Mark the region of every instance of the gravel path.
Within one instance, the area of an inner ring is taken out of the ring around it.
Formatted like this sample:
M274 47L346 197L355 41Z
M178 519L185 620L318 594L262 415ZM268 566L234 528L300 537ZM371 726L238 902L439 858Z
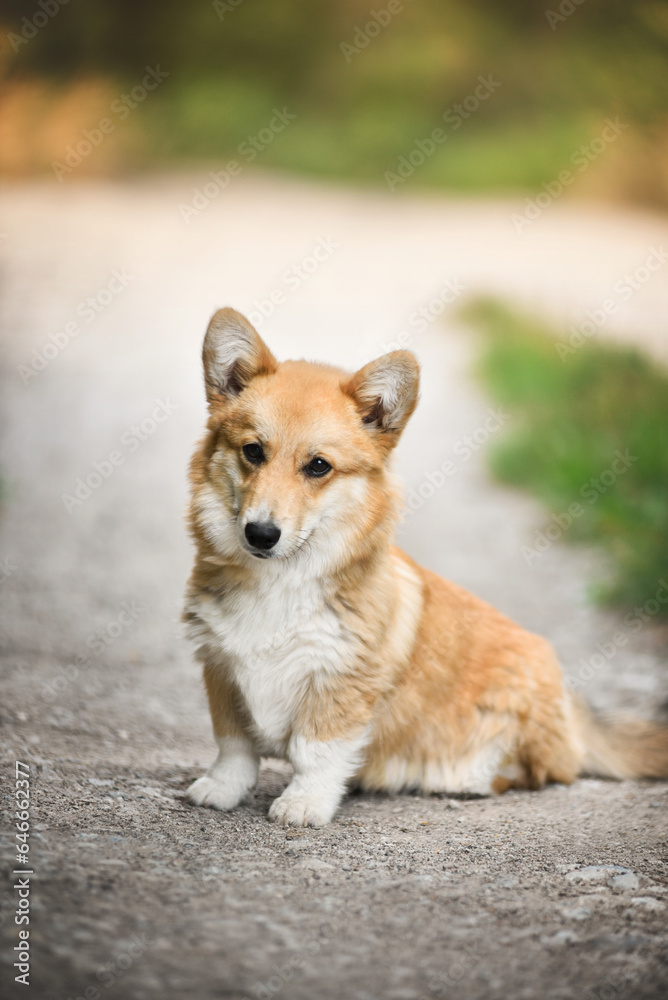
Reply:
M556 543L528 564L521 551L546 524L546 514L529 498L489 483L480 454L495 425L469 371L476 343L454 320L455 298L482 290L500 293L576 325L612 297L617 305L598 335L625 337L631 329L654 354L668 361L666 270L644 271L649 256L668 242L666 221L636 213L557 204L519 234L510 219L518 204L406 198L244 175L186 224L178 210L208 178L200 175L146 179L124 184L7 185L0 199L2 390L4 503L0 543L3 769L4 806L14 809L14 759L30 764L31 800L30 993L12 982L15 943L14 829L4 824L0 905L2 975L10 996L132 1000L229 997L354 1000L664 997L667 989L668 877L664 845L668 783L579 781L573 787L462 802L412 796L351 796L328 829L286 832L267 823L267 805L286 783L285 766L267 761L254 802L230 815L189 807L184 788L211 760L213 748L203 690L177 621L191 553L182 522L186 463L205 416L198 355L207 318L218 304L271 314L259 327L278 357L305 355L354 367L400 342L415 350L425 366L422 402L399 448L398 465L413 499L400 542L414 557L478 593L554 643L569 675L586 677L582 690L598 706L626 705L649 712L668 695L664 665L667 634L651 617L635 632L616 613L593 609L585 599L596 556ZM627 273L638 287L631 295L614 290ZM457 470L440 484L436 469L450 460ZM620 628L629 635L625 645L609 645ZM421 331L414 316L421 307L429 311Z

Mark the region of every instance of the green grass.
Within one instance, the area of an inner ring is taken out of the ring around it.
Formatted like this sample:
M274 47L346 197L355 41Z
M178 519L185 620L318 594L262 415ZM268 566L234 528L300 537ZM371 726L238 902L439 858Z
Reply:
M239 156L238 145L267 126L275 105L297 115L257 156L252 166L267 169L272 168L326 178L346 178L387 188L386 172L396 172L400 157L408 157L415 149L416 140L427 140L434 128L443 126L440 112L366 98L351 108L333 110L327 115L314 106L279 96L261 82L251 86L244 80L206 80L194 78L181 81L179 88L165 88L139 108L134 121L143 137L143 158L147 166L156 161L180 164L224 161ZM531 192L569 166L569 153L601 132L600 117L571 109L553 114L548 121L532 116L506 116L500 121L494 119L492 103L455 132L445 127L448 138L406 179L396 185L397 192L422 189L494 194Z
M559 335L535 318L523 315L494 300L478 300L463 309L464 319L482 332L484 346L479 365L480 377L491 394L512 416L508 431L488 451L491 470L501 481L531 491L544 502L552 514L563 515L574 502L583 510L561 536L568 541L584 540L601 546L607 557L610 572L593 586L594 597L610 603L641 604L656 595L660 579L668 579L668 374L635 349L588 340L571 353L557 350L557 343L567 344L569 335ZM631 457L623 463L614 459L618 453Z

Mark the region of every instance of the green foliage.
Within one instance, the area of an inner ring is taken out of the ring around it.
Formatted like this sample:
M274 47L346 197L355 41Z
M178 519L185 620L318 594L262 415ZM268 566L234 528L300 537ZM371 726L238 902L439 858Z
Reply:
M585 509L563 536L568 540L584 539L601 545L609 558L612 579L597 586L597 596L609 601L640 604L655 594L661 578L668 578L668 374L636 350L589 340L569 354L558 348L555 334L535 319L519 314L496 301L481 300L465 308L464 318L484 333L484 348L479 367L482 380L494 397L513 414L512 428L489 452L490 467L500 480L532 491L557 515L576 502ZM631 465L608 486L599 477L613 466L618 452L631 457Z
M565 17L558 12L569 5L541 0L402 0L402 8L368 41L358 33L385 4L370 5L367 0L201 0L188 6L177 0L99 0L88 4L72 0L15 53L5 41L0 65L10 78L106 76L118 81L119 91L140 81L146 65L160 64L170 79L138 109L132 123L144 134L146 163L163 162L166 155L183 160L232 156L243 137L267 124L273 106L286 104L299 117L257 163L324 174L349 176L383 183L382 174L441 123L444 111L474 93L479 76L493 75L501 85L407 182L411 186L428 185L474 191L532 189L568 166L571 152L597 134L605 117L619 115L633 125L633 143L625 131L626 151L639 147L646 176L635 185L639 195L668 200L668 186L658 153L665 159L665 123L668 110L668 6L665 2L629 3L625 0L586 0ZM19 32L28 8L19 0L6 0L1 20L6 31ZM358 46L345 56L341 44Z

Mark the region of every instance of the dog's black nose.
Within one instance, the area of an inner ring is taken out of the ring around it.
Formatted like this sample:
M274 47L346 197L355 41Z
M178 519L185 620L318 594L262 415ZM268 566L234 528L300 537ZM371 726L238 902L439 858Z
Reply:
M245 534L248 541L253 547L262 550L268 550L274 547L280 538L281 532L279 528L271 521L265 522L249 522L245 528Z

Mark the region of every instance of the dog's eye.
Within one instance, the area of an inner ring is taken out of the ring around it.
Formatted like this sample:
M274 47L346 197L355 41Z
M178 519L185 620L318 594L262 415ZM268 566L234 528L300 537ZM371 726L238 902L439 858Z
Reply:
M264 451L261 445L257 443L252 443L243 446L242 450L245 457L249 462L255 465L261 464L265 459Z
M315 457L305 466L303 470L306 475L310 477L321 477L328 473L333 467L324 459L320 457Z

